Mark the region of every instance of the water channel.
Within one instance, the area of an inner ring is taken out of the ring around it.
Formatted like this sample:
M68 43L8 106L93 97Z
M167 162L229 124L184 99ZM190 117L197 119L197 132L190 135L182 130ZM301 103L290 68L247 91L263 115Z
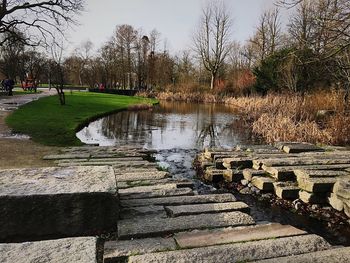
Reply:
M192 162L196 154L205 147L231 148L239 144L253 144L250 129L244 124L243 120L233 113L233 109L225 105L166 102L162 101L159 105L148 111L126 111L110 115L93 122L77 133L77 137L83 142L89 144L98 144L102 146L112 146L125 145L157 150L156 159L160 166L168 169L175 178L187 178L193 180L199 193L221 191L205 184L195 178L195 172L192 167ZM350 245L350 235L342 235L339 229L330 229L325 225L314 219L296 214L275 206L271 206L257 200L251 196L235 194L237 198L251 205L251 215L258 221L279 222L283 224L289 224L321 235L334 244L343 244Z

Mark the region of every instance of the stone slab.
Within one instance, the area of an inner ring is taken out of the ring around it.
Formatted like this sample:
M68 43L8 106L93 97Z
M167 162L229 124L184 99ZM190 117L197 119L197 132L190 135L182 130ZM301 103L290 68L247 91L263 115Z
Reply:
M256 241L241 243L190 249L166 252L161 252L129 257L129 263L161 263L165 262L170 263L176 263L219 262L223 263L242 262L265 259L269 258L296 255L305 253L325 250L330 248L330 245L322 238L316 235L304 235L298 236Z
M252 179L252 177L257 176L267 176L267 175L266 171L251 169L244 169L243 171L243 175L244 179L250 182Z
M61 167L80 166L105 166L110 165L116 168L131 167L135 168L140 167L157 167L157 163L152 163L145 161L124 161L126 162L118 161L108 161L100 162L96 161L84 162L71 161L73 162L67 162L59 163L58 166Z
M103 167L74 167L60 168L56 167L38 168L10 169L0 170L0 197L11 196L47 195L89 193L109 193L116 194L116 184L113 169L104 165Z
M43 236L55 236L64 237L82 235L94 235L96 231L111 230L115 229L115 222L118 216L118 201L116 184L113 169L105 167L76 167L60 168L56 167L28 169L9 169L0 171L0 215L0 240L10 240L14 238L25 240L29 238L39 238Z
M158 205L176 205L195 204L212 203L216 203L235 202L236 198L231 194L213 194L211 195L205 195L185 196L171 197L157 198L145 199L123 200L121 203L122 206L127 207L141 206Z
M317 165L325 165L346 164L350 164L350 160L346 157L342 158L339 157L335 158L314 158L302 156L302 157L295 158L297 157L289 158L280 158L262 159L258 159L253 161L253 163L258 164L261 166L261 164L267 166L267 167L276 166L296 166Z
M243 172L242 170L234 169L225 169L223 173L224 180L227 182L238 182L242 180L243 178Z
M123 208L120 212L120 219L132 219L138 217L155 216L162 217L166 217L167 215L165 211L163 206L142 206L140 207L135 207Z
M96 158L82 159L76 160L68 159L64 159L56 160L55 163L68 163L73 161L76 162L98 162L126 162L131 161L129 162L136 161L143 161L143 158L141 157L112 157L110 158Z
M119 172L115 171L116 179L118 182L122 182L140 180L155 180L162 179L166 178L170 176L168 172L161 171L153 172L136 172L138 171L132 172Z
M298 177L298 186L303 190L310 192L320 193L327 192L332 192L333 187L337 179L335 178L330 177L320 178L302 178Z
M286 257L282 257L274 258L258 261L255 263L282 263L280 262L287 263L326 263L324 262L331 263L346 263L350 262L350 247L342 247L326 250L314 252L298 255L294 255Z
M294 153L311 152L324 152L324 149L321 148L312 144L306 143L300 143L298 144L287 144L283 145L283 151L285 151L287 153Z
M337 164L335 165L317 165L297 166L276 166L272 167L264 165L263 164L261 168L272 175L275 178L281 181L287 181L294 180L295 178L294 170L302 169L313 170L342 170L350 166L350 164Z
M345 176L347 177L342 177L337 179L337 181L334 186L333 191L338 197L345 199L350 200L350 176Z
M263 191L273 191L274 189L273 182L274 184L275 180L269 177L255 176L254 176L251 181L252 185L253 185L259 189Z
M224 170L219 169L215 169L207 168L204 174L204 178L206 181L213 182L218 182L223 180L223 176Z
M334 209L338 211L342 211L344 209L344 205L343 201L338 198L336 194L333 193L332 192L328 198L328 202Z
M125 190L133 189L135 188L129 188L125 189L120 189L119 192L120 199L131 199L129 198L136 199L154 198L158 197L177 196L193 196L194 194L193 190L190 188L182 188L176 189L178 188L172 189L157 189L150 191L146 192L148 191L143 192L137 191L134 192L130 191L124 193ZM137 188L139 187L134 187Z
M146 186L156 185L169 184L176 184L177 188L193 188L194 186L193 182L189 180L185 179L181 179L165 178L167 179L148 180L144 180L128 181L118 182L118 189L133 188L131 187Z
M314 178L333 177L337 177L349 175L350 177L350 175L348 172L344 171L324 170L313 170L301 169L297 169L299 170L294 170L294 173L298 179L298 177L305 178Z
M88 153L74 153L70 154L69 153L65 154L61 154L53 155L44 156L43 159L46 160L56 160L73 159L88 159L90 158L90 154Z
M176 244L173 238L147 238L143 239L123 240L113 241L109 241L105 242L104 247L104 263L113 262L118 258L123 257L134 255L138 255L143 254L155 252L169 250L176 250Z
M265 224L253 226L241 227L208 230L185 232L175 234L175 238L178 245L182 248L191 248L208 246L232 243L252 241L266 239L270 239L290 236L303 235L308 233L289 225L283 225L276 223L271 224Z
M223 161L223 165L225 168L232 169L237 169L252 168L253 162L251 157L246 158L242 157L244 158L224 158Z
M300 191L299 194L299 199L303 201L304 203L317 204L326 204L327 202L327 195L323 193L311 193L304 191Z
M285 199L289 199L294 200L298 198L300 189L294 182L278 182L274 183L275 194L280 198Z
M142 218L134 220L122 220L118 222L118 238L123 239L143 237L156 236L172 233L194 229L213 228L233 226L251 225L255 223L254 219L250 216L241 212L227 212L229 213L206 214L194 215L171 218Z
M225 212L240 211L244 212L249 213L250 209L248 205L242 202L226 202L228 203L223 203L203 204L191 205L169 206L165 206L165 209L167 213L170 217L175 217L187 215L193 215L207 213L216 213Z
M75 238L69 238L43 241L19 243L10 243L0 244L0 262L5 263L26 263L30 262L41 263L47 262L54 263L70 262L81 263L92 263L97 262L96 257L97 248L96 250L97 238L93 237L79 237Z

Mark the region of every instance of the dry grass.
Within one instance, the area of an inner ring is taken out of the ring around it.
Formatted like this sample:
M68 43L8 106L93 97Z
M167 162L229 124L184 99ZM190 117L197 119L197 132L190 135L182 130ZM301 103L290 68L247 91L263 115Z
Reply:
M346 112L343 100L343 93L339 91L319 91L304 96L292 94L271 94L265 97L255 97L227 98L224 103L232 105L241 113L251 119L253 131L256 135L260 136L266 141L270 143L277 141L300 141L324 144L346 145L350 143L350 115ZM326 110L325 114L320 115L320 110Z

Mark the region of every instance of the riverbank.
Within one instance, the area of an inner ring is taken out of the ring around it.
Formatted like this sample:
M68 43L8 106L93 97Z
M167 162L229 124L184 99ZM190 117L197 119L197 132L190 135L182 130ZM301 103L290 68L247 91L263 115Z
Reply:
M157 102L156 100L134 97L130 97L105 94L78 92L74 92L70 94L66 94L66 105L60 105L56 96L51 96L32 102L21 107L6 118L6 124L10 126L14 132L29 135L33 141L46 145L54 146L83 145L76 137L75 134L78 130L91 121L100 117L119 111L127 109L131 106L135 109L135 105L149 105L149 107ZM141 110L146 107L140 106Z
M303 95L297 94L270 94L266 96L234 97L224 96L213 93L204 93L196 92L188 93L182 92L174 93L170 92L148 93L140 93L139 96L153 97L160 100L192 102L201 103L218 103L227 105L232 107L232 112L241 115L251 128L254 137L258 137L267 143L272 143L278 141L292 141L305 142L328 145L350 145L350 116L349 105L344 105L344 92L337 90L330 91L319 91L312 93Z

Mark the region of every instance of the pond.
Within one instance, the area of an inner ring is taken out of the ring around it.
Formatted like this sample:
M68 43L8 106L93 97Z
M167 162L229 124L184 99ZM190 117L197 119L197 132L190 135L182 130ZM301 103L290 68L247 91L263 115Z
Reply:
M91 123L86 127L77 133L77 137L83 142L89 144L98 144L102 146L127 145L157 150L156 159L162 167L166 168L177 177L184 177L192 179L195 173L192 167L192 162L196 154L205 147L218 147L227 148L232 147L238 144L245 144L249 142L251 136L248 129L246 129L242 121L232 113L232 108L224 105L184 103L163 101L158 105L148 111L126 111L117 113L100 119Z
M163 167L168 169L175 178L187 178L193 180L197 191L201 193L220 191L212 186L204 184L195 177L195 172L192 168L192 162L197 153L205 147L231 148L239 144L253 144L251 131L247 124L235 114L233 109L224 105L183 103L163 102L149 111L128 111L116 113L93 122L77 133L77 137L83 142L89 144L97 144L104 146L125 145L157 150L156 161ZM350 244L350 238L348 234L344 236L339 229L335 230L329 229L325 223L321 224L318 220L296 214L276 206L271 206L257 200L251 196L236 194L237 199L246 202L251 208L251 214L256 221L279 222L283 224L290 224L321 235L333 244Z

